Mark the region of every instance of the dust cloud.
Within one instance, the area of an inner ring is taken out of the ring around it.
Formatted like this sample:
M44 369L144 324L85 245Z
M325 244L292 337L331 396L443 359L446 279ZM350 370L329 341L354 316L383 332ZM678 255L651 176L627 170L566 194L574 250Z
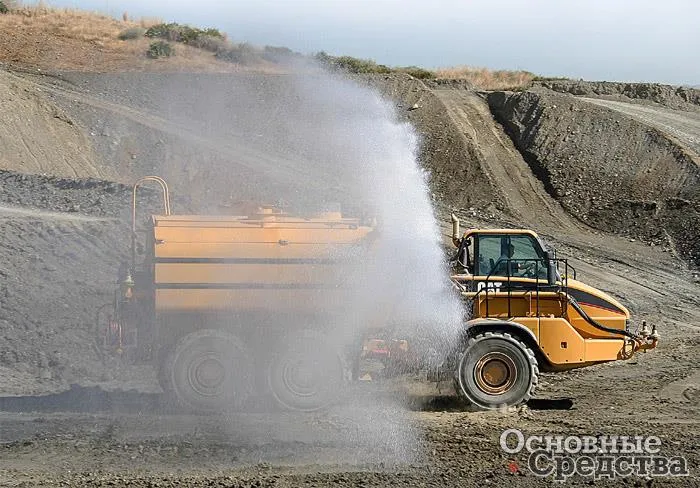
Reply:
M351 273L343 275L342 307L333 311L336 301L322 289L314 297L328 342L336 347L354 346L364 330L380 326L382 339L420 339L421 349L415 353L436 367L456 342L464 312L448 281L446 260L427 185L427 176L417 160L419 138L410 124L401 121L393 105L373 90L354 81L316 69L305 69L303 74L209 78L200 93L201 81L185 84L175 76L163 86L155 102L168 119L206 135L216 156L193 159L186 171L164 165L166 179L174 181L175 192L187 192L193 211L228 213L253 203L275 203L291 214L313 215L315 211L339 208L347 215L370 217L378 224L370 245L358 254L355 248L337 259L356 263ZM380 378L377 372L375 381L350 384L333 407L312 413L231 414L226 432L233 442L272 445L281 441L338 446L337 457L347 463L409 462L420 454L421 434L412 423L401 378ZM303 319L285 317L287 328L304 329ZM207 195L197 195L195 189L207 187ZM265 355L267 343L255 355ZM337 463L338 459L319 460Z

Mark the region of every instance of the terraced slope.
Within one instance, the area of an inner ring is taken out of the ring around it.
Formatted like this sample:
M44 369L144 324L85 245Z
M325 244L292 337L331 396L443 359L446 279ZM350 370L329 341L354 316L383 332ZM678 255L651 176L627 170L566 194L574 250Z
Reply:
M451 120L464 137L464 143L472 147L476 159L475 163L487 174L492 187L496 189L500 202L509 215L517 222L545 231L554 232L570 232L581 228L546 191L543 184L535 175L502 127L494 122L493 117L485 100L475 93L464 90L439 89L433 91L442 102ZM463 182L468 186L470 182Z

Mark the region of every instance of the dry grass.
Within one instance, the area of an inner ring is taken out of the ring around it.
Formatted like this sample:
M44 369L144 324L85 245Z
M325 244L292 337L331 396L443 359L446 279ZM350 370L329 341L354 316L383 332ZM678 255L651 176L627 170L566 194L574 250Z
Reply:
M156 25L162 24L164 23L163 19L156 17L143 17L138 20L138 22L139 26L145 29L148 29Z
M107 16L91 12L69 9L52 8L41 5L37 6L25 6L14 9L2 19L4 25L15 23L15 27L24 26L41 26L47 35L57 35L78 40L96 43L108 43L116 40L116 35L126 26L137 25L130 22L122 22Z
M463 79L469 81L477 88L485 90L503 90L524 89L537 77L532 73L525 71L493 70L482 68L466 66L455 67L439 69L435 71L436 77L444 79Z
M263 61L258 65L245 67L216 59L212 53L185 45L178 45L177 55L170 58L151 60L146 55L151 39L141 38L120 41L119 34L130 28L146 28L163 22L157 18L130 19L128 14L119 19L96 13L73 9L55 8L39 5L13 8L9 14L0 15L0 61L13 65L44 70L70 70L107 72L112 71L188 71L221 72L254 71L279 72L280 68Z

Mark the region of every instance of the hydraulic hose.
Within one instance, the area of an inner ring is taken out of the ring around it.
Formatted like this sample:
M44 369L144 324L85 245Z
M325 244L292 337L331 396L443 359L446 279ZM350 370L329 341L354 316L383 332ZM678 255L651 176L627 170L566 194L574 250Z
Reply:
M595 328L605 332L624 336L636 341L644 340L636 335L626 330L617 329L604 326L589 316L576 300L575 298L569 295L568 298L569 302L572 306L581 316L585 321Z

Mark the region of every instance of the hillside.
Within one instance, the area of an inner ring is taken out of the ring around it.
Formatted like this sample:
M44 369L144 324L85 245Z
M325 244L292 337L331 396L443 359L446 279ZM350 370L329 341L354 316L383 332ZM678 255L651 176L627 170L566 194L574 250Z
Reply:
M178 46L177 56L154 60L146 56L151 40L140 35L138 39L120 40L119 35L126 30L143 28L140 23L116 20L110 17L78 10L37 7L25 7L0 15L0 62L23 69L41 70L94 71L98 72L147 70L154 71L175 71L182 70L235 72L246 68L218 60L210 53L185 45ZM149 21L142 25L147 26L154 21Z

